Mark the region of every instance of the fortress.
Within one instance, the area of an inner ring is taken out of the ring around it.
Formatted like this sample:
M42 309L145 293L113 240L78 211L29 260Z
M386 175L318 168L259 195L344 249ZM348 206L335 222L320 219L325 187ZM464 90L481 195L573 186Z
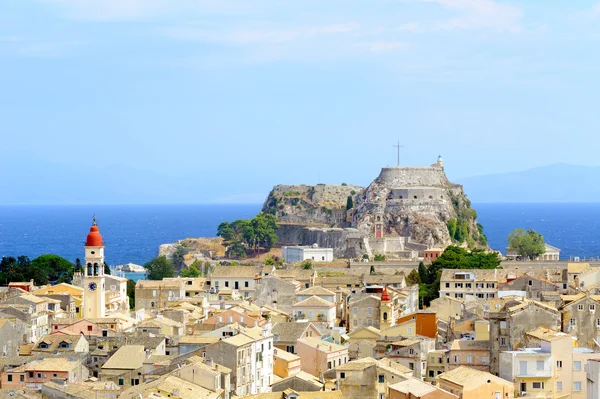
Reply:
M467 244L473 246L487 246L485 238L476 222L476 215L460 185L452 184L446 177L441 156L434 165L423 167L384 167L377 178L366 188L346 185L286 186L276 186L269 195L263 207L263 211L276 215L280 221L279 239L281 244L298 245L309 245L316 243L325 247L333 247L336 257L359 257L365 254L384 254L401 258L413 258L421 255L426 248L443 247L452 244Z

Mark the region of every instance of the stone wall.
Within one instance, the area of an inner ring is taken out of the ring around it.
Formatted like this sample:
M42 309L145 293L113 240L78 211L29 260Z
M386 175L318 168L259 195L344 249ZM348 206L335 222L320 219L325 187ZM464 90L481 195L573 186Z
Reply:
M444 172L443 168L435 166L423 167L410 167L403 166L399 167L384 167L375 181L388 186L399 187L421 186L436 187L446 187L450 184Z

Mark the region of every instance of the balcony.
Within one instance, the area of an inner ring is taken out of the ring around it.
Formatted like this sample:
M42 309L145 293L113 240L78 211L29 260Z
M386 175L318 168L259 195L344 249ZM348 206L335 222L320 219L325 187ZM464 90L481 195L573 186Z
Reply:
M517 373L517 377L520 378L528 378L532 377L545 378L550 378L554 376L554 373L552 369L546 369L542 370L528 370L523 373L520 369Z

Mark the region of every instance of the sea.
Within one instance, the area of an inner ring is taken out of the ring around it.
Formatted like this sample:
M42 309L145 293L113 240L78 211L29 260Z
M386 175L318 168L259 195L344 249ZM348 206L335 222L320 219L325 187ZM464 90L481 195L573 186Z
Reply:
M261 204L234 205L228 204L204 204L200 205L139 205L31 206L0 206L0 256L12 256L27 255L32 259L42 254L53 253L73 261L84 256L83 249L84 242L95 215L106 246L105 253L107 262L111 267L127 263L144 264L157 256L159 245L190 237L215 236L220 222L254 217L260 210ZM534 229L544 235L546 242L561 249L561 258L566 260L576 257L587 259L600 257L600 203L572 204L543 203L539 204L523 203L476 203L472 206L477 212L479 221L484 227L484 231L492 248L504 253L508 234L515 228ZM136 280L144 276L139 273L125 273L125 277Z

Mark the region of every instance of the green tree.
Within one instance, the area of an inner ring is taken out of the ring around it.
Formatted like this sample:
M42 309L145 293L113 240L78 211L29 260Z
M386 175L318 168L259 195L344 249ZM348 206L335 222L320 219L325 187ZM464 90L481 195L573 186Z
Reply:
M310 260L305 260L301 265L302 269L309 270L311 270L313 268L312 263Z
M427 274L427 269L424 264L424 262L420 261L418 267L419 280L424 283L427 282L427 278L428 272Z
M371 265L370 268L370 275L374 275L376 272L375 273L375 269L374 265Z
M200 271L196 265L195 261L194 263L189 266L189 268L182 268L181 273L180 271L180 276L188 278L192 277L194 278L200 276L201 272Z
M32 260L29 271L24 271L27 279L27 274L29 274L28 279L34 279L36 285L43 285L52 282L70 282L73 274L73 264L69 261L57 255L51 254L44 254Z
M159 257L155 258L151 261L143 265L148 271L147 279L151 280L162 280L163 278L174 277L175 269L173 263L164 256Z
M127 283L127 295L129 298L130 309L135 309L135 290L136 282L128 278Z
M346 209L349 210L353 208L354 206L353 200L352 196L348 196L347 199Z
M475 249L469 252L460 247L454 246L448 246L445 250L427 269L427 277L420 288L420 294L425 304L429 305L430 301L439 297L440 280L443 269L496 269L500 264L500 260L496 254L492 252L488 253L481 249Z
M104 274L107 275L111 275L111 271L109 266L105 261L104 264Z
M421 280L418 272L415 268L405 277L406 284L410 286L421 283Z
M519 229L515 229L508 237L508 243L509 247L522 257L526 257L531 260L532 260L545 253L545 246L544 237L539 233L532 229L527 231L521 228Z
M80 258L76 258L74 269L74 272L77 272L82 273L83 271L83 269Z
M381 254L377 254L375 255L374 256L374 261L385 261L386 259L385 255Z
M277 244L277 231L279 227L277 219L274 215L261 212L250 220L239 219L231 223L227 222L221 223L218 227L217 233L223 240L224 244L227 248L227 255L231 257L242 258L247 256L247 250L252 250L257 254L262 247L265 251L269 251Z
M451 239L455 239L454 238L456 234L457 226L457 220L455 219L450 219L447 223L448 231Z

